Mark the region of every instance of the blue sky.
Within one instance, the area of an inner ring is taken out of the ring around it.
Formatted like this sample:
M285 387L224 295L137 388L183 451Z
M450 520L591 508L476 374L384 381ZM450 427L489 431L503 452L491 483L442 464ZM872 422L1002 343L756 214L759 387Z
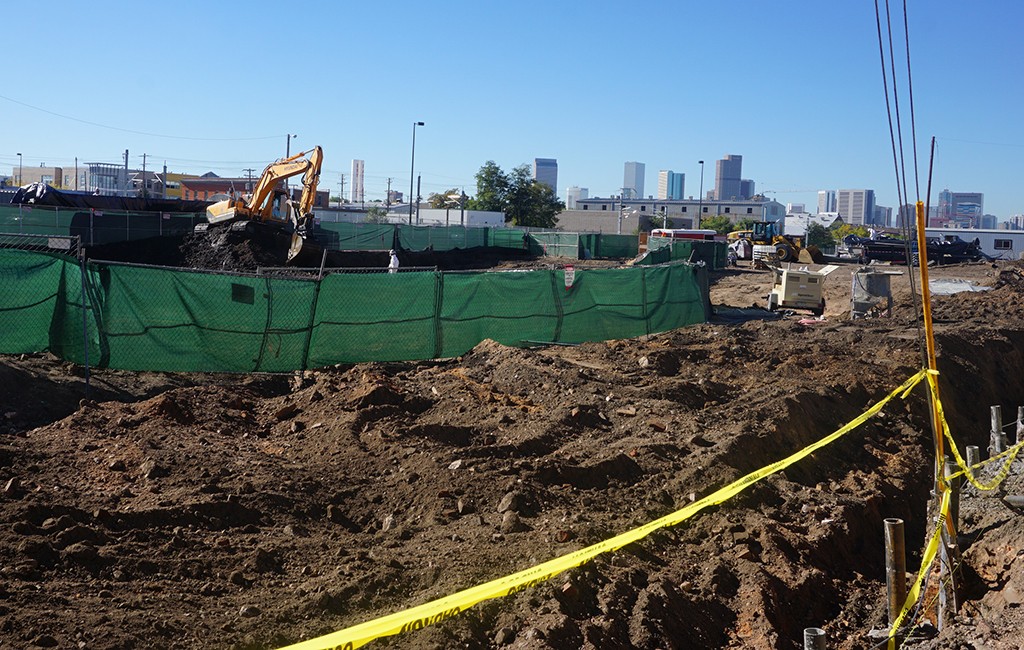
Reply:
M25 166L119 161L127 147L132 167L168 165L170 171L241 176L284 155L287 133L296 133L291 152L319 143L326 154L321 184L336 194L353 158L364 159L367 199L383 198L389 176L395 189L409 191L412 124L416 120L416 171L423 176L423 195L459 186L474 194L474 175L488 159L507 170L538 157L558 159L560 197L571 184L587 187L593 197L619 193L626 160L646 163L646 194L655 194L659 168L686 174L686 195L698 195L702 158L705 190L714 184L714 162L728 153L743 155L743 176L781 202L805 202L813 212L818 189L872 188L880 205L896 206L897 198L872 1L867 0L670 2L406 2L206 2L146 3L97 1L89 3L50 1L45 12L20 2L4 11L8 81L0 91L0 168L9 173L22 152ZM937 136L933 197L942 189L984 192L986 212L1003 219L1024 212L1021 178L1024 171L1024 54L1019 41L1024 3L1008 0L963 2L911 0L908 7L921 194L925 193L929 140ZM911 161L905 58L897 56L908 165ZM894 15L902 29L902 4L893 2Z

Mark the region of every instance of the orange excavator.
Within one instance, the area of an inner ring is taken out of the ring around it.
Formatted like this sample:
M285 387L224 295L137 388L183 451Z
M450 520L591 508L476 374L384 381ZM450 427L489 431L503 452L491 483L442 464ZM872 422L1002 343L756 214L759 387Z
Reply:
M293 263L302 251L307 237L313 225L312 208L315 202L323 158L322 148L317 146L311 150L298 153L290 157L278 160L266 167L251 194L238 198L229 198L217 202L207 207L206 215L207 223L196 225L195 232L206 232L211 225L228 224L231 230L237 232L247 232L260 227L283 231L292 235L287 257L288 263ZM278 187L280 181L302 174L303 190L298 201L289 199L286 191Z

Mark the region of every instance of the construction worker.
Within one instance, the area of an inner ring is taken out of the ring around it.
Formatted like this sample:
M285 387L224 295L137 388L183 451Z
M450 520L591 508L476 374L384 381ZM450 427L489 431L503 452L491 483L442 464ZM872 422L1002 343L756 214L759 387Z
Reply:
M397 273L399 266L399 260L395 251L393 249L389 251L390 257L388 268L388 273Z

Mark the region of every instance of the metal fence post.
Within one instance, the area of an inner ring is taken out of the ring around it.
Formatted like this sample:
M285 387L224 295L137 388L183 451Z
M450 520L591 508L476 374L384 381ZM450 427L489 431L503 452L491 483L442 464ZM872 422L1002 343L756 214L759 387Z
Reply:
M990 444L989 449L990 457L1003 452L1006 448L1006 436L1002 429L1002 414L1000 405L994 405L990 407L991 413L991 421Z
M1017 416L1016 435L1015 442L1018 444L1024 441L1024 406L1018 406Z
M950 478L958 472L959 468L955 460L947 456L945 459L944 470L944 475L950 494L950 500L949 519L952 523L953 532L959 530L959 518L960 496L962 477Z
M891 627L896 621L906 599L907 592L906 575L906 563L904 529L904 523L902 519L896 518L886 518L884 522L886 562L886 575L888 602L888 623Z
M85 371L85 398L89 400L90 384L89 346L88 333L88 319L87 282L86 277L87 271L85 251L81 245L81 238L77 237L77 248L81 280L81 290L83 333L83 356Z
M810 627L804 629L804 633L803 650L826 650L826 639L824 630L820 628Z

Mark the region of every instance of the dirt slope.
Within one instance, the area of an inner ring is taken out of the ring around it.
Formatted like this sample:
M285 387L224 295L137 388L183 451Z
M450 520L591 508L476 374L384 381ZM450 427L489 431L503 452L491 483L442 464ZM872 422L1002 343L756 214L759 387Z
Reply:
M763 304L769 275L744 269L716 274L712 297L723 321L629 341L522 350L485 342L459 360L336 367L288 378L97 372L90 400L82 401L80 370L42 355L0 359L0 574L0 648L270 648L316 636L433 599L555 557L666 514L833 431L914 373L921 363L908 290L898 285L894 318L852 322L846 317L851 267L843 266L828 281L826 321L801 326L805 314L745 321L734 308ZM905 518L911 571L927 527L931 439L922 389L845 439L694 519L509 598L488 602L440 625L374 644L379 647L797 648L805 626L824 627L831 648L868 648L867 631L884 620L883 517ZM1019 287L1007 281L992 292L936 298L943 388L952 425L972 444L985 445L989 403L1024 404L1018 370L1024 361ZM955 640L969 647L1020 647L993 618L1019 616L1019 516L994 500L965 502L964 544L970 602ZM934 274L999 285L1001 265L937 268Z

